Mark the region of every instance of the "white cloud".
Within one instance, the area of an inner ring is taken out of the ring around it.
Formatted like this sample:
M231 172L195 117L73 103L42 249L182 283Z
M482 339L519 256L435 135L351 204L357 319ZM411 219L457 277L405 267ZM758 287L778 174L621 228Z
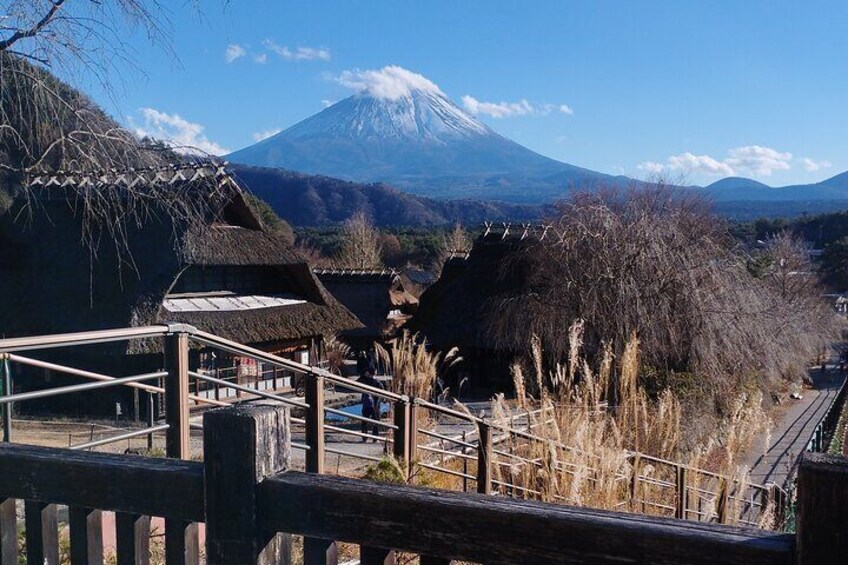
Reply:
M267 61L267 54L263 53L256 55L253 58L254 62L258 64L265 64Z
M201 124L190 122L177 114L168 114L152 108L140 108L139 112L144 121L143 125L136 125L131 117L129 121L136 134L141 137L150 137L167 143L173 147L175 151L185 154L191 154L200 152L215 155L223 155L232 151L208 139L203 132L205 128Z
M255 141L258 142L273 136L281 132L281 128L272 128L272 129L261 131L255 132L251 135Z
M501 118L534 113L534 108L525 98L518 102L497 102L499 103L481 101L469 95L465 95L461 99L466 110L472 114L477 115L481 114L488 115L495 118Z
M808 157L804 157L801 161L806 171L810 172L814 172L824 168L828 168L832 166L832 163L826 160L815 160Z
M743 174L747 173L756 176L770 176L774 170L791 170L792 153L780 152L770 148L756 145L731 149L728 153L730 157L724 160L734 170Z
M237 60L247 55L247 51L244 47L238 44L229 44L225 52L225 59L227 63L232 63Z
M409 96L414 89L444 95L437 85L422 75L395 65L389 65L381 69L367 70L352 69L344 71L333 79L340 84L360 94L366 94L377 98L394 100Z
M501 118L514 116L533 115L547 115L553 112L559 112L568 115L573 115L573 110L570 106L563 104L552 104L532 105L527 99L523 99L517 102L487 102L481 101L470 95L466 95L462 97L463 105L467 111L475 115L483 114L496 118Z
M336 102L330 99L322 99L321 101L321 105L325 108L332 106Z
M727 157L720 160L708 155L697 155L687 152L669 157L665 163L649 161L638 164L637 169L653 174L669 172L700 173L709 175L722 176L748 175L753 176L770 176L774 171L791 170L792 153L781 152L771 148L756 145L731 148L727 153Z
M292 49L286 46L280 46L273 41L267 39L262 43L266 48L275 53L285 60L292 60L296 61L305 60L318 60L329 61L331 57L330 50L326 48L299 47Z

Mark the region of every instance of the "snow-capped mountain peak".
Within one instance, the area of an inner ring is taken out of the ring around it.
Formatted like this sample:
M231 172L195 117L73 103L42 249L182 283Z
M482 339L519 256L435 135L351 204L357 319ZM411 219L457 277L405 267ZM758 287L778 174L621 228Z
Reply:
M356 94L293 126L278 135L290 141L328 135L352 139L395 143L399 138L407 141L445 143L457 138L496 135L491 129L459 108L442 93L420 89L411 89L403 95L391 98L375 96L365 91Z

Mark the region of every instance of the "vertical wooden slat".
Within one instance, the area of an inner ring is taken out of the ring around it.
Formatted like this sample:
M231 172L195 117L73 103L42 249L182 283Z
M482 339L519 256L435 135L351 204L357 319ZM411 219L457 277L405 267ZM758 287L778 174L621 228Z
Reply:
M204 413L204 451L206 518L206 542L208 563L215 565L288 565L291 561L291 535L264 531L258 509L257 484L266 478L286 470L290 464L291 452L289 410L283 406L254 405L241 406Z
M99 510L77 507L70 507L68 512L69 516L70 536L71 565L103 565L103 541L102 514Z
M314 473L323 474L325 470L324 433L324 390L323 377L315 375L303 375L305 387L305 400L309 406L306 416L306 441L309 449L306 453L306 471ZM338 551L334 541L314 538L304 538L304 565L336 565L338 561Z
M14 565L18 564L18 553L16 500L8 498L0 498L0 564L10 563Z
M848 464L848 458L816 453L805 453L801 460L798 473L797 494L796 561L797 565L844 565L848 551Z
M166 453L168 457L180 459L190 459L189 424L189 374L188 339L186 333L178 333L166 336L165 353L165 361L166 369L169 373L165 380L165 399L166 421L169 426L166 437Z
M478 426L479 433L478 448L477 477L477 492L484 494L491 494L492 490L491 469L492 463L493 449L491 433L491 429L488 424L480 422Z
M25 517L27 565L59 565L58 530L57 506L36 501L26 500L25 505Z
M729 497L730 485L728 480L723 477L719 479L719 489L717 507L718 523L725 524L729 522L729 503L730 499Z
M198 525L194 523L165 519L165 553L167 565L198 565L200 557Z
M396 565L396 556L394 551L380 548L361 546L360 549L360 565Z
M117 512L115 516L116 542L117 565L150 565L150 517L133 514Z

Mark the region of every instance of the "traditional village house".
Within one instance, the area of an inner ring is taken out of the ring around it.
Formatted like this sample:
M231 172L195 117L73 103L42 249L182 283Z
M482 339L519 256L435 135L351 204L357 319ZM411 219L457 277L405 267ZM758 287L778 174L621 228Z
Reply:
M0 297L0 334L9 337L178 322L306 364L320 361L324 336L361 328L359 321L324 288L287 238L268 232L237 183L218 165L206 165L99 175L70 174L32 177L28 182L33 200L25 210L22 200L0 217L0 270L3 276ZM210 188L224 195L219 213L211 213L206 225L184 225L152 210L139 223L127 222L122 240L110 241L108 233L94 233L104 239L94 248L83 239L84 227L78 197L62 188L69 183L90 183L93 190L144 189L145 183L170 182L188 198L201 198ZM141 369L156 370L162 366L161 343L132 344L122 352L107 348L91 348L73 353L89 357L62 360L118 376ZM280 387L286 381L267 367L252 365L236 357L195 350L193 364L225 378L256 384L259 379L271 379ZM112 410L116 401L125 405L124 414L138 409L138 399L126 398L133 393L124 386L99 396L102 406L74 405L74 409ZM35 387L58 376L47 373L43 375L15 375L16 388Z
M342 334L345 339L353 348L362 350L370 348L374 342L383 342L393 336L397 331L414 313L418 305L418 299L406 290L401 276L395 270L321 269L316 269L315 273L321 282L332 295L355 315L364 324L363 328L348 330Z
M456 346L462 359L451 371L446 383L454 395L469 393L486 394L508 390L513 387L509 368L518 353L495 342L493 328L498 320L498 305L504 296L514 296L525 280L523 274L510 266L510 257L538 241L538 234L529 232L530 228L487 225L486 231L475 241L470 252L455 253L447 260L437 281L422 294L417 312L406 326L412 331L419 332L435 350L446 352ZM528 349L530 337L526 336Z

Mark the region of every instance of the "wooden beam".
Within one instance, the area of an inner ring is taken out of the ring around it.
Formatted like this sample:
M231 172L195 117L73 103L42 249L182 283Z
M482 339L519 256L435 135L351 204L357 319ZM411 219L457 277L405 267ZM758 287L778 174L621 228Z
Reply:
M189 410L189 347L187 333L176 333L165 337L165 367L169 374L165 379L165 403L166 421L170 427L166 433L166 453L168 457L180 459L190 459Z
M87 508L74 506L69 508L70 543L71 565L103 565L103 538L102 511Z
M59 565L58 528L58 519L57 508L55 504L48 504L28 499L25 503L25 523L26 559L27 565Z
M474 494L459 493L331 476L288 472L262 481L258 488L261 513L267 528L307 536L327 538L374 547L392 547L399 551L423 554L435 557L480 563L549 565L565 563L607 565L626 563L644 563L702 565L720 563L731 565L793 565L794 538L790 535L760 530L636 515Z
M215 565L288 565L291 561L291 543L289 534L278 534L276 530L268 530L260 517L257 483L288 468L291 456L289 411L287 407L276 405L243 405L204 413L204 447L206 518L206 545L208 563Z
M396 428L393 432L393 454L395 458L404 463L408 475L410 467L409 441L410 437L410 410L408 401L399 400L394 402L394 424Z
M202 522L204 518L203 493L204 468L202 463L158 458L129 457L117 454L83 452L57 448L0 443L0 497L31 499L43 498L58 504L127 512Z
M844 564L848 555L848 475L848 461L845 457L816 453L805 453L801 459L798 472L796 530L798 565L831 565Z

